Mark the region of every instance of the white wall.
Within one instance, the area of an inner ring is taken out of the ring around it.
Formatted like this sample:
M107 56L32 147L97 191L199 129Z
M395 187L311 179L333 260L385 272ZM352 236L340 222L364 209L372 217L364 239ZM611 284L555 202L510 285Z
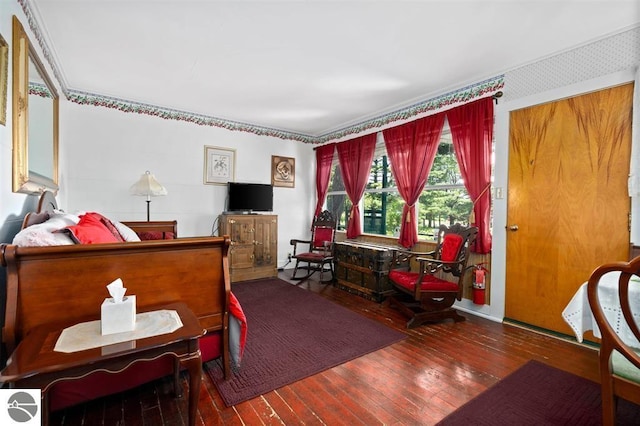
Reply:
M278 252L279 267L286 262L290 239L308 237L311 218L315 204L315 164L313 146L307 144L206 126L119 111L102 107L84 106L64 101L61 105L60 115L63 119L61 153L64 165L60 176L61 186L66 195L66 204L60 206L68 211L86 210L97 211L114 220L146 220L146 197L129 196L129 187L148 169L168 191L168 196L151 198L151 220L178 220L178 235L185 237L190 236L212 235L216 218L225 208L227 186L203 184L204 145L236 149L235 182L271 183L271 155L294 157L296 161L295 188L274 188L274 212L279 218Z

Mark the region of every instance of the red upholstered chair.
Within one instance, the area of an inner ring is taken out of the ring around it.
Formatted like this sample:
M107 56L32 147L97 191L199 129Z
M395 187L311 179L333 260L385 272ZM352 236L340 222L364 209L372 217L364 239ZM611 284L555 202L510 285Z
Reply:
M320 272L320 280L326 282L334 280L333 257L333 245L335 237L335 232L337 223L331 212L325 210L320 213L313 222L312 229L312 235L310 240L302 240L294 239L290 240L290 244L293 245L293 253L292 258L296 260L292 279L299 280L303 280L308 278L316 272ZM326 281L322 280L323 273L327 271L331 273L331 279ZM305 276L296 276L299 269L306 270Z
M396 307L411 319L407 322L407 328L415 327L427 322L432 322L450 318L457 322L465 320L452 306L456 300L461 300L463 289L463 281L467 267L470 245L475 239L478 231L477 227L465 227L460 224L455 224L450 227L440 225L436 248L433 252L422 253L407 251L397 251L394 264L408 266L390 271L389 278L395 292L386 298L389 304ZM419 267L417 272L411 270L412 259L418 262Z

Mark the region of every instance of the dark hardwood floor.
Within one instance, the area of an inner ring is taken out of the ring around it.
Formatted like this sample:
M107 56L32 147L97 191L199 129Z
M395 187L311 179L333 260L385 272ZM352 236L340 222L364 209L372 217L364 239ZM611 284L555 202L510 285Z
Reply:
M451 321L405 330L406 319L392 309L311 279L299 286L408 334L408 339L233 407L225 407L212 381L204 373L200 396L198 425L230 424L237 425L286 424L336 425L340 424L359 425L431 425L532 359L593 380L598 381L597 352L592 348L511 325L498 323L467 314L465 322L455 323ZM170 381L168 377L133 390L94 401L52 414L51 425L186 425L187 400L173 398ZM281 278L287 279L291 271L281 272ZM183 377L183 387L188 385Z

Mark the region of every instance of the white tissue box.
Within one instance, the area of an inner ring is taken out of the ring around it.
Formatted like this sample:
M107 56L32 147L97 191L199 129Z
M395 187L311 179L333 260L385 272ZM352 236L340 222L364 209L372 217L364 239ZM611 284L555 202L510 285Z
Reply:
M105 335L123 332L127 332L135 330L136 312L136 295L124 296L123 302L119 303L115 303L112 298L106 298L101 305L101 334Z

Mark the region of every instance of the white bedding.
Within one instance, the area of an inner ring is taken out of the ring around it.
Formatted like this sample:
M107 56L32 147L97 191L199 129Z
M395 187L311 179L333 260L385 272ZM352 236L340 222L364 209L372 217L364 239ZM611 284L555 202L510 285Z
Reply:
M53 212L47 221L39 224L32 225L20 231L13 239L12 244L19 246L33 247L40 246L71 245L75 244L67 232L58 232L66 227L78 224L81 214L75 214L60 212ZM139 237L132 229L121 223L116 221L111 221L126 242L136 241L140 241Z

